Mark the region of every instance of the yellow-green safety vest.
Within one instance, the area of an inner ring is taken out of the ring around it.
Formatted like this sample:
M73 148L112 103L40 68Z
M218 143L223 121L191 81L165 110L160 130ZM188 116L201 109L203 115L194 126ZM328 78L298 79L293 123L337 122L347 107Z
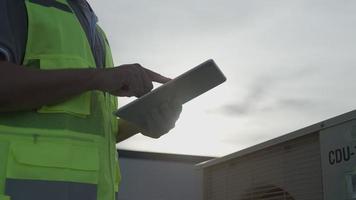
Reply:
M0 200L13 198L7 193L18 194L17 188L25 192L27 187L33 187L32 192L36 193L36 187L43 189L43 193L51 193L43 186L53 185L57 187L59 196L62 188L66 188L65 195L77 195L76 200L93 198L84 195L81 197L80 189L89 194L96 194L96 200L114 200L117 192L120 176L116 146L116 138L118 130L118 123L116 118L112 113L117 107L117 98L107 93L99 91L89 91L56 105L45 106L35 111L0 114ZM42 0L48 2L48 6L41 5L35 2L40 0L25 0L28 18L28 38L23 65L29 67L36 67L44 70L82 68L96 68L95 60L86 34L74 12L66 0ZM112 54L105 38L105 57L106 67L113 67ZM105 37L104 32L97 26L97 30ZM33 194L36 199L39 194ZM27 199L32 199L28 195Z

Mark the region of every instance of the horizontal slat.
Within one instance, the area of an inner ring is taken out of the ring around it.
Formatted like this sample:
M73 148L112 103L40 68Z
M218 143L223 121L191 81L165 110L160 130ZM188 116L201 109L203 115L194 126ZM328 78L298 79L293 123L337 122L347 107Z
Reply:
M275 146L252 153L209 168L205 168L205 199L210 200L273 200L271 199L285 200L282 195L286 195L287 200L292 200L291 195L297 200L322 200L322 194L319 144L317 134L307 136ZM280 192L271 188L281 188Z

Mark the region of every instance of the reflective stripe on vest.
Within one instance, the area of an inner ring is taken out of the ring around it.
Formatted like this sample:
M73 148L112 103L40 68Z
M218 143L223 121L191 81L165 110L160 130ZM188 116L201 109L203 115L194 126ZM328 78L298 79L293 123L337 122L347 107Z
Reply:
M99 107L101 101L97 98L101 97L104 98L98 94L92 93L91 104L90 108L91 114L85 117L76 116L75 114L57 113L56 114L50 113L43 113L39 114L36 112L13 112L5 113L0 115L0 124L2 125L26 128L37 128L51 130L49 129L53 129L64 130L62 129L70 130L78 132L82 132L91 134L104 136L105 132L104 121L104 114L102 108Z
M89 184L66 182L47 181L37 180L28 180L8 179L6 182L7 187L5 193L6 195L11 196L11 200L65 200L78 200L82 199L89 200L97 200L97 189L94 184Z
M117 119L112 113L117 107L117 98L99 91L92 91L81 94L57 105L44 106L36 111L5 114L0 114L0 143L8 143L9 145L1 151L2 159L7 160L7 166L0 166L0 197L4 192L4 183L6 179L17 180L25 179L30 180L57 181L90 184L97 185L97 196L99 200L114 200L120 178L116 148ZM28 38L23 65L47 70L62 69L95 68L95 61L88 40L84 31L70 6L66 0L26 0L28 19ZM112 57L109 45L105 43L106 51L106 67L113 67ZM104 38L105 36L101 29L97 27ZM6 156L4 152L9 152Z

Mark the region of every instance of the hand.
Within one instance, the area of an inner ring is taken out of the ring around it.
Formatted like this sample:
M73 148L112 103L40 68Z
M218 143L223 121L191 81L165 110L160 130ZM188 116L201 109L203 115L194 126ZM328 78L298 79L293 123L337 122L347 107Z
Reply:
M182 110L182 105L175 101L171 101L163 104L158 108L152 110L148 112L147 113L145 117L146 124L147 130L142 131L142 134L146 136L154 138L158 138L167 133L176 126L175 125L175 124L178 119L180 114Z
M99 75L99 89L109 93L116 96L123 96L130 97L132 96L139 97L147 93L153 89L153 85L152 82L156 82L164 84L172 79L170 79L150 70L143 67L139 64L125 64L127 65L122 65L118 67L103 70Z

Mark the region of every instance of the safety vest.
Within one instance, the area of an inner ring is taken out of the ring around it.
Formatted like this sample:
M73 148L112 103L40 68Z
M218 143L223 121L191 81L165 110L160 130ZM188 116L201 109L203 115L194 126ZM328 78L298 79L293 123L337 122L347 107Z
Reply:
M34 111L0 114L0 200L10 199L17 200L28 199L35 200L96 200L114 200L117 192L120 176L116 147L116 135L118 131L117 119L112 113L117 107L117 98L107 93L99 91L89 91L56 105L48 105ZM28 38L23 65L44 70L62 69L95 68L95 61L86 34L74 12L66 0L25 0L28 14ZM105 37L106 67L113 67L112 55L103 31L97 26L97 30Z

